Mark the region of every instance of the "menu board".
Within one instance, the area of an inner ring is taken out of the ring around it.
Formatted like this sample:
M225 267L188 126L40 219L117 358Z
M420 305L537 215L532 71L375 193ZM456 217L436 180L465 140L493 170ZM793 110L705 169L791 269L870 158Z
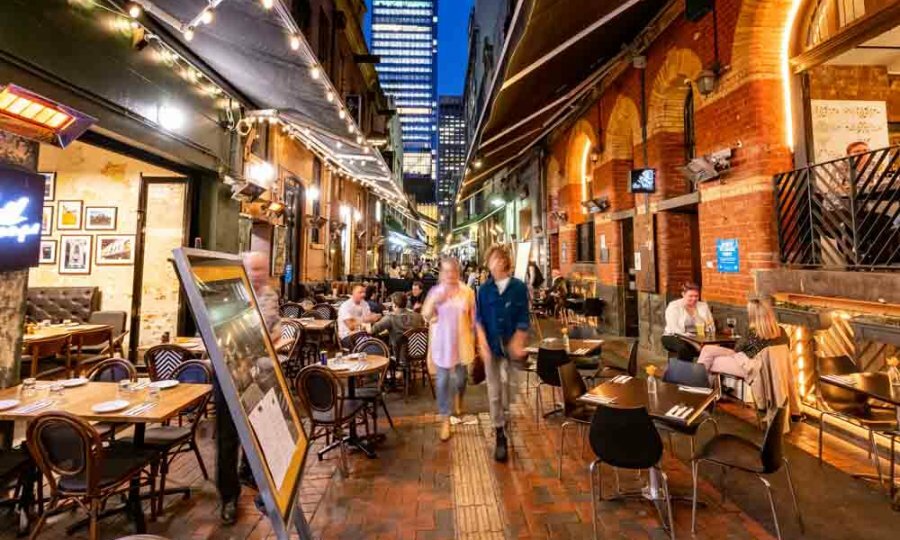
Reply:
M287 538L292 519L298 528L306 526L296 501L302 468L308 447L308 439L301 423L253 291L245 273L240 257L188 248L180 248L173 251L179 278L188 296L190 306L212 362L217 382L224 396L240 437L242 445L267 508L267 513L279 538Z
M847 148L853 142L865 142L871 150L882 148L889 145L889 139L886 106L885 101L841 100L811 100L811 113L815 162L819 163L845 157Z

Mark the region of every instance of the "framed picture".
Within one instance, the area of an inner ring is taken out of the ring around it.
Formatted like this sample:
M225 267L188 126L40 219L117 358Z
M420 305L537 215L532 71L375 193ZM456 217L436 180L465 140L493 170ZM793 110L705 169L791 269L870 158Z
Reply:
M40 241L39 264L57 264L57 250L58 244L57 240L50 239Z
M78 274L87 275L91 273L91 253L93 236L88 235L62 235L60 239L59 274Z
M97 266L106 265L132 265L135 261L135 235L97 235L96 262Z
M57 230L78 230L82 229L82 219L83 201L77 200L58 201L57 222Z
M41 228L41 236L48 236L52 234L53 228L53 224L54 206L43 206L43 210Z
M84 214L84 230L115 230L117 226L117 207L85 207Z
M55 200L56 178L56 172L41 172L37 173L44 177L45 184L44 185L44 202L50 202Z

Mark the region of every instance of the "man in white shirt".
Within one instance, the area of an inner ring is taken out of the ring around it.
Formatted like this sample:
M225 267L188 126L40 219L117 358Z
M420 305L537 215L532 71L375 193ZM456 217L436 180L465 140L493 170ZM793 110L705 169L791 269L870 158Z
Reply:
M352 334L364 331L363 324L372 323L378 320L381 316L371 313L368 303L364 300L365 294L365 288L361 285L355 285L352 291L351 298L343 303L338 310L338 334L343 347L350 346L347 340Z

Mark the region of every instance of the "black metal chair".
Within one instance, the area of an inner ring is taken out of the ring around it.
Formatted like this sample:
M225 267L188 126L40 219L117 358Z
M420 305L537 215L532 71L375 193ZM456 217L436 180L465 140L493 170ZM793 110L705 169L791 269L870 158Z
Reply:
M668 362L668 366L662 378L663 382L701 388L711 388L709 377L705 365L671 358ZM715 434L719 433L718 423L709 412L703 411L696 421L689 425L678 423L671 423L657 422L657 428L667 433L670 440L670 446L674 455L674 446L671 441L671 433L679 433L689 437L691 449L691 460L695 453L695 438L703 424L710 422L714 426Z
M391 428L395 430L392 418L386 406L384 380L387 369L370 381L359 381L356 390L356 397L366 402L368 406L368 410L372 417L373 427L373 433L378 434L378 407L383 410ZM390 358L390 352L386 343L377 337L369 336L357 341L352 352L353 354L363 353Z
M637 376L639 344L637 339L623 339L619 340L608 340L604 342L601 358L602 367L594 374L594 379L610 379L625 374L629 375L633 377ZM625 358L625 362L620 361Z
M560 440L558 460L558 479L562 480L562 466L566 428L580 426L582 430L582 444L585 437L584 430L590 425L595 407L578 401L578 398L587 393L586 385L574 362L568 362L558 367L558 371L563 399L563 412L565 419L560 430Z
M793 504L801 532L805 530L790 472L788 461L784 456L783 430L788 414L786 406L778 409L767 428L762 445L734 434L719 434L707 442L692 461L693 493L692 516L692 532L696 532L697 487L700 463L705 462L717 464L726 470L730 468L741 470L756 475L766 488L775 527L777 539L782 539L780 527L769 481L763 477L776 473L784 467ZM719 489L725 494L724 477L723 473L723 484Z
M634 470L650 469L659 475L661 486L666 503L669 524L664 523L672 539L675 539L674 520L667 476L659 467L663 451L662 440L650 416L645 408L614 408L603 405L598 405L591 421L589 441L596 458L590 465L591 484L592 517L594 538L598 538L597 519L597 510L598 500L602 500L602 462L616 468Z
M429 342L429 331L425 328L414 328L403 333L398 343L397 365L404 377L404 399L408 399L410 386L416 375L421 375L423 383L427 380L434 398L435 394L434 385L427 364L427 358Z
M584 302L583 311L583 316L589 324L593 318L594 320L594 326L599 329L605 308L605 301L600 298L586 298Z
M561 388L561 383L558 368L562 365L571 362L567 352L563 349L551 349L539 347L536 363L536 371L539 381L536 391L536 420L537 422L542 414L545 418L551 415L562 411L563 409L557 407L547 413L543 413L542 394L541 390L543 386L547 386L551 388L554 395L557 388Z
M308 355L304 349L309 349L306 343L306 334L302 325L297 320L281 320L282 336L282 344L277 351L283 373L287 381L292 381L306 363Z
M310 441L325 436L328 444L333 438L334 444L330 444L318 452L318 457L321 461L324 454L335 446L340 448L340 468L345 477L349 475L346 451L345 430L364 413L366 405L364 401L356 399L351 400L344 397L343 389L339 381L329 368L318 365L311 365L302 369L295 383L295 391L310 420ZM368 433L368 423L363 419L363 423Z
M818 442L818 460L822 464L823 438L825 418L829 416L843 420L863 428L868 432L870 445L869 456L876 471L879 484L883 484L883 475L877 445L874 436L875 432L888 433L897 429L897 419L895 411L873 407L869 402L868 397L863 394L840 388L834 385L818 383L817 398L821 412L819 421ZM831 375L847 375L860 372L851 358L843 356L821 357L817 359L817 370L819 377Z
M171 344L162 344L154 346L147 350L144 356L144 361L147 366L149 376L152 381L166 380L172 379L176 369L182 364L189 361L193 358L193 353L184 347L169 343Z
M99 539L98 522L101 508L110 497L129 492L129 503L134 519L143 520L140 498L140 484L150 486L153 495L153 477L149 475L140 480L144 470L158 459L158 453L152 449L118 442L104 448L100 435L88 422L72 414L61 412L50 412L39 415L28 425L26 441L30 454L41 471L50 490L50 500L32 532L31 538L38 538L47 518L56 512L61 504L71 501L89 513L89 537L93 540ZM134 490L130 484L134 478L139 481Z
M301 304L293 302L284 302L279 308L279 316L283 318L299 318L304 311L303 307Z

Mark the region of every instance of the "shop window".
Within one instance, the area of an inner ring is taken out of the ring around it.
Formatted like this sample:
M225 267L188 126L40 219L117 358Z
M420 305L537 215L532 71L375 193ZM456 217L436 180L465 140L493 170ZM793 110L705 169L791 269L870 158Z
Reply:
M576 226L576 262L587 262L591 263L595 261L594 248L594 226L593 222L582 223Z

